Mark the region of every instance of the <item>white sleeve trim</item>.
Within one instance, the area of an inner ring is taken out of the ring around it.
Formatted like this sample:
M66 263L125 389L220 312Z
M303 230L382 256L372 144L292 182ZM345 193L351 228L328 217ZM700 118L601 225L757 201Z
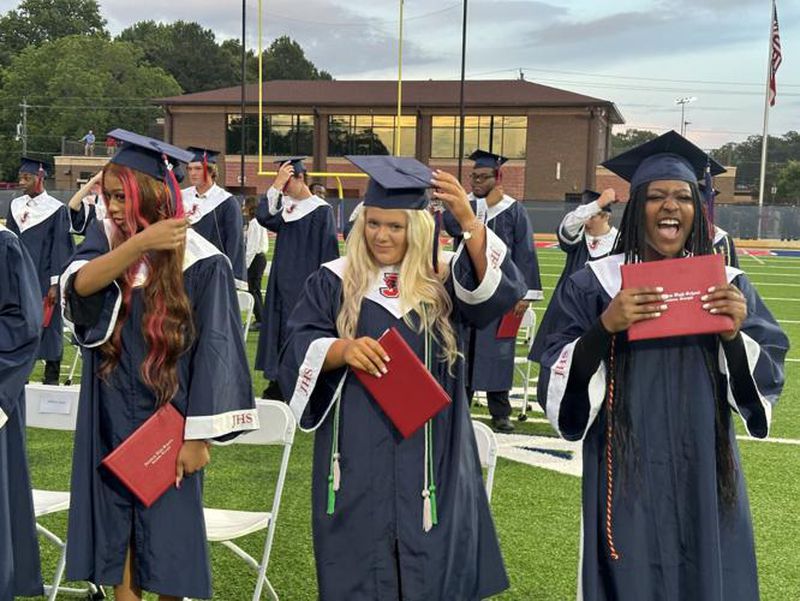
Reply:
M70 234L84 235L88 223L90 207L83 199L82 201L80 210L84 213L84 217L83 226L79 230L74 228L72 220L72 215L70 214Z
M302 431L309 432L316 430L324 421L324 416L318 423L307 429L301 426L301 420L317 382L327 355L332 345L336 342L338 338L329 337L316 339L310 344L303 361L298 371L298 375L294 391L289 404L299 426ZM333 405L337 395L334 395L325 415Z
M486 250L487 268L483 279L474 291L469 291L458 282L457 278L453 278L456 296L462 301L471 305L477 305L489 300L498 288L502 279L502 273L501 266L508 251L505 244L489 227L485 228L486 236ZM456 254L456 262L465 249L465 244L463 240Z
M767 431L764 438L768 437L771 424L772 405L763 395L753 377L760 355L761 351L760 345L753 339L743 332L740 332L744 343L748 366L749 371L757 394L764 413ZM756 437L750 430L748 422L742 415L732 390L730 379L730 370L721 342L719 345L719 364L721 372L725 375L727 384L727 399L729 404L741 417L748 434L752 437Z
M280 210L277 205L281 194L281 192L275 188L271 186L267 192L268 208L270 215L274 216L280 212Z
M602 210L598 202L595 201L579 206L564 217L562 221L559 229L563 231L570 239L578 239L584 227L585 221Z
M550 369L550 378L548 384L546 410L547 417L555 430L563 437L563 433L559 427L561 407L569 378L575 347L579 338L564 347L557 361ZM590 406L588 419L580 440L584 440L590 428L597 416L604 402L606 386L606 373L605 364L602 360L597 370L590 379L587 392L589 397Z
M8 416L7 415L3 410L4 409L0 408L0 430L4 427L8 420Z
M208 416L187 416L183 435L186 440L200 440L217 438L235 432L256 430L260 428L258 410L254 409L237 410Z
M73 274L77 272L90 261L84 260L79 260L73 262L69 265L61 276L60 280L62 317L65 325L70 331L75 332L75 325L65 316L66 301L63 293L66 288L66 283ZM109 340L112 334L121 308L122 300L122 293L120 288L116 281L112 283L117 288L117 296L111 318L107 329L101 341L89 344L81 343L81 346L88 348L95 348L100 346Z
M236 290L241 291L247 291L248 287L247 282L244 281L239 279L234 278L234 282Z
M51 276L50 281L50 286L58 285L59 283L59 279L60 279L58 275L54 275L56 276Z
M544 299L544 295L542 290L528 290L525 296L522 300L529 301L538 301Z

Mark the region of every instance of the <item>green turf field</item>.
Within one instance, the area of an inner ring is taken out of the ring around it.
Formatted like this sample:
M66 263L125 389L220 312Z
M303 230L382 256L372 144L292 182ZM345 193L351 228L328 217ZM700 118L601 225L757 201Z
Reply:
M800 344L800 259L742 257L741 263L794 343L787 364L787 384L782 398L773 415L772 442L741 440L739 444L743 458L753 515L763 601L792 601L800 598L800 521L797 510L800 488ZM492 505L512 588L497 599L527 601L572 601L575 597L579 525L580 479L501 458L497 467ZM317 599L310 527L310 472L312 437L298 432L290 464L268 575L281 598L288 601ZM279 462L277 451L240 447L215 448L206 479L206 505L240 509L263 510L270 501ZM56 490L69 487L71 435L33 430L29 434L30 460L34 487ZM226 549L217 545L211 547L215 599L231 601L250 599L256 576ZM539 252L545 295L549 295L561 271L564 259L558 249ZM532 415L532 419L518 426L518 434L554 435L550 428ZM52 546L42 541L44 578L53 573L57 556ZM66 515L44 518L43 523L57 533L66 533ZM264 536L255 533L242 544L252 554L259 557ZM250 332L247 349L252 362L258 333ZM254 374L254 389L258 395L266 384L260 374ZM62 369L66 373L73 355L68 348ZM42 368L39 364L32 380L40 381ZM540 319L546 304L535 306ZM486 413L478 407L476 414Z

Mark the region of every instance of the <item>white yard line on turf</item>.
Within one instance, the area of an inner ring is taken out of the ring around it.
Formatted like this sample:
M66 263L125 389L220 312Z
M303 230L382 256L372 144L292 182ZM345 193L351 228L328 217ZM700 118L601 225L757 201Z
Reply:
M744 256L751 259L755 260L758 264L765 265L764 261L758 258L750 253L746 251L744 251Z
M800 324L800 320L786 320L780 319L779 318L778 323L783 324Z
M773 438L767 438L763 439L755 438L748 436L744 435L740 435L735 438L741 441L748 441L764 443L772 443L788 445L796 445L800 446L800 440L795 439Z
M761 282L757 282L753 281L752 284L758 286L762 286L785 287L800 287L800 284L790 283L779 283Z
M800 298L794 298L774 297L762 297L762 300L775 301L779 301L796 302L800 301Z

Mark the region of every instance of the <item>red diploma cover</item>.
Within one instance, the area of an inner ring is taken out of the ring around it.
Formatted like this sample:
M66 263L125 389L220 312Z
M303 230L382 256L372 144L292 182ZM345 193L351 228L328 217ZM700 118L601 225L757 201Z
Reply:
M43 318L42 327L45 328L49 327L51 322L55 306L55 304L51 301L49 296L45 296L43 300Z
M171 403L168 403L150 417L121 444L101 461L108 469L148 508L175 483L177 459L183 440L185 418L181 414Z
M637 322L628 329L628 339L632 341L676 336L719 333L733 329L733 321L728 315L713 315L702 308L703 303L700 299L711 286L725 286L727 282L723 255L717 254L685 258L663 260L621 265L622 289L661 286L668 297L663 303L668 305L668 309L658 318Z
M409 437L451 402L450 397L427 369L395 328L389 328L378 340L391 360L387 365L388 373L379 378L359 369L353 370L358 379L373 397L405 438Z
M512 310L505 314L504 315L498 327L495 339L516 338L518 332L524 316L524 313L517 318L512 308Z

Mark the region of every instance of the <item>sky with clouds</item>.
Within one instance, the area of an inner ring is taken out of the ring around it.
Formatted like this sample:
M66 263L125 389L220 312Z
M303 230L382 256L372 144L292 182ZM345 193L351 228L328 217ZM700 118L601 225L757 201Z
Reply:
M680 128L680 110L674 99L691 95L698 99L687 107L688 136L706 149L761 133L772 0L542 0L468 0L467 77L477 79L503 79L519 77L520 69L527 80L614 101L626 119L626 126L662 131ZM303 46L309 59L338 79L396 79L399 0L263 0L262 22L265 45L278 35L289 35ZM458 79L460 71L462 1L458 0L405 0L404 37L404 79ZM158 0L98 0L113 34L140 20L194 20L213 30L219 39L241 36L241 0L188 0L179 4ZM778 102L770 113L770 131L773 135L800 129L800 0L777 0L784 60L778 74ZM247 0L247 46L258 47L258 1ZM0 0L0 12L15 7L15 0Z

